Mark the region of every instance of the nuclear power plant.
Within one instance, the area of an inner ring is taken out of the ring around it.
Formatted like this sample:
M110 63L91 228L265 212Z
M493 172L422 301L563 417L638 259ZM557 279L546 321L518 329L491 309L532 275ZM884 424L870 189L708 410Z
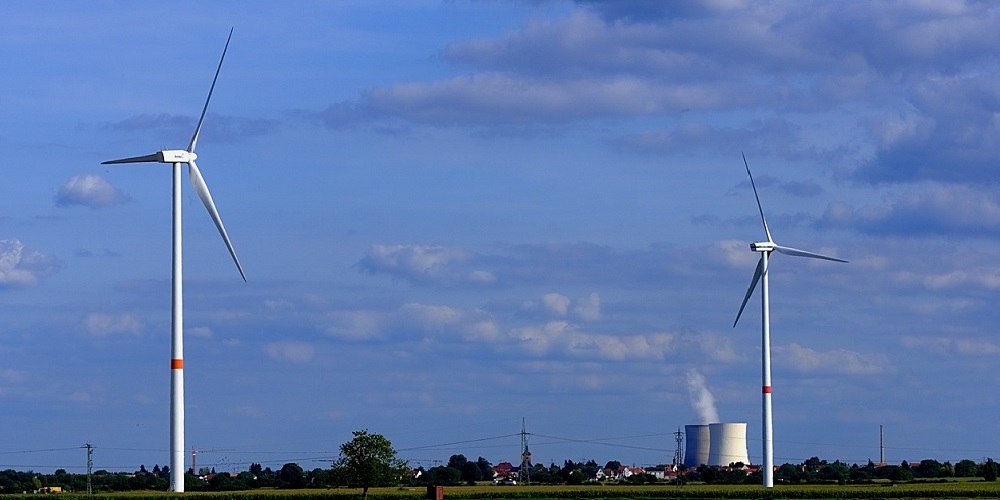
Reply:
M749 463L746 439L746 423L713 423L705 425L685 425L686 440L684 465L688 467L696 467L703 464L714 466L727 466L736 462Z

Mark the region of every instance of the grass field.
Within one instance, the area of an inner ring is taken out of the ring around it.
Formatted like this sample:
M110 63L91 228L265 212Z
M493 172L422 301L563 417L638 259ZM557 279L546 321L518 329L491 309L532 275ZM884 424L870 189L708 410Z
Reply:
M883 484L851 485L810 485L780 486L770 489L754 486L687 485L682 487L664 485L642 486L594 485L572 486L460 486L444 488L444 499L449 500L489 500L604 499L608 500L627 499L647 500L666 499L879 499L1000 498L1000 483L979 482L915 483L895 485ZM62 500L110 500L126 498L177 498L188 497L205 500L353 500L362 497L359 489L340 488L321 490L260 490L219 493L192 493L178 494L153 492L85 495L71 494L56 495ZM368 493L369 500L420 500L425 497L426 488L372 488ZM6 499L28 495L5 495Z

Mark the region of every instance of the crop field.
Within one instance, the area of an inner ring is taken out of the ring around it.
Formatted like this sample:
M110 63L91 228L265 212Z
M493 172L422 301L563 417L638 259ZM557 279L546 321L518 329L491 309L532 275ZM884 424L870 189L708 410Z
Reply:
M488 500L605 499L609 500L630 499L644 500L675 499L879 499L1000 498L1000 483L970 482L845 485L799 485L791 486L781 485L769 490L756 486L687 485L682 487L664 485L648 486L512 486L508 487L480 486L445 487L444 495L445 500ZM89 498L93 500L191 498L198 500L353 500L361 498L361 490L340 488L319 490L258 490L220 493L188 493L182 494L149 492L85 495L71 494L58 495L61 500L81 500ZM372 488L367 497L371 500L421 500L425 498L426 488ZM8 498L28 495L4 495Z

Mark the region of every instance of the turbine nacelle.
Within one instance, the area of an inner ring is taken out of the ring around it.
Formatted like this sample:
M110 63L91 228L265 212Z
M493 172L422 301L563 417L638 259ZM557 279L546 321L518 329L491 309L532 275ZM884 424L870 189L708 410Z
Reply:
M167 163L189 163L197 158L197 154L193 152L189 152L184 150L165 150L158 153L161 157L160 162Z
M756 242L749 245L751 250L755 252L771 252L775 250L777 246L772 242Z

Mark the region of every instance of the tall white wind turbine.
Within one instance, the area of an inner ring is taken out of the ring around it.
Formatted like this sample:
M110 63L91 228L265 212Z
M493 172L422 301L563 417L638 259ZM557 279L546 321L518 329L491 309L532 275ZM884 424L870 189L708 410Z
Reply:
M106 161L101 164L155 162L173 164L173 180L172 269L171 374L170 427L170 487L172 492L183 492L185 467L183 349L182 237L181 190L181 164L187 164L190 181L209 213L225 243L232 258L242 278L246 278L206 183L195 162L197 157L195 150L204 118L232 35L231 30L195 131L188 148L184 150L164 150L149 155Z
M773 447L772 424L771 381L768 272L770 254L774 251L787 255L820 259L846 263L845 260L775 244L769 231L751 173L744 155L742 156L754 192L767 240L750 244L750 250L762 254L733 326L735 327L758 282L761 281L762 311L762 416L763 462L762 467L764 487L773 487Z

